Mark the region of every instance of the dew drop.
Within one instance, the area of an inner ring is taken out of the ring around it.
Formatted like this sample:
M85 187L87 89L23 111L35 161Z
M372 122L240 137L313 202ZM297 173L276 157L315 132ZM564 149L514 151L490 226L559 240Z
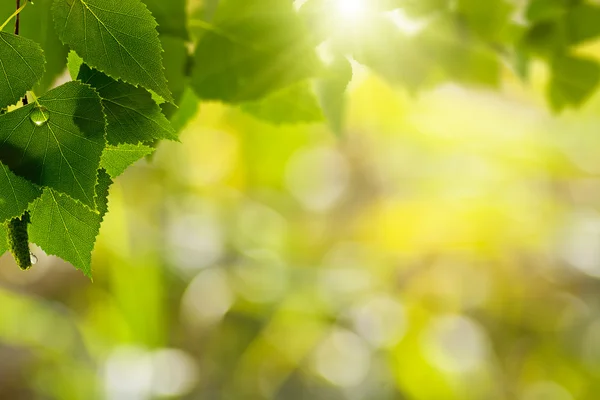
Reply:
M32 265L35 265L38 261L38 260L37 256L30 252L30 260Z
M34 108L32 112L30 114L30 119L35 125L39 127L45 125L49 119L50 115L48 111L45 107L41 106L37 106L39 107Z

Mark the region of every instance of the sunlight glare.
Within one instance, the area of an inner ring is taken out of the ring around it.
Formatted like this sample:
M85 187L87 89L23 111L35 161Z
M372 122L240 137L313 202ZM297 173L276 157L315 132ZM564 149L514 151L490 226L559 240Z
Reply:
M367 11L366 0L337 0L336 3L338 9L341 17L345 20L350 21L356 21L360 19L365 13Z

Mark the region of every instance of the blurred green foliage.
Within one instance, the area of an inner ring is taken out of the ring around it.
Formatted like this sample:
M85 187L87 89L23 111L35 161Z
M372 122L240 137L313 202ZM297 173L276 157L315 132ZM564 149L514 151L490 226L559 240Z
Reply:
M168 72L180 108L167 111L181 142L160 143L150 162L141 161L115 180L93 260L93 283L62 261L34 250L40 261L26 274L18 270L8 254L0 259L0 399L188 399L513 400L595 400L600 389L600 192L598 61L598 6L592 2L562 0L502 1L379 1L350 27L332 22L331 2L309 0L298 11L308 24L301 41L322 43L323 70L316 80L280 86L297 80L278 69L271 87L257 100L255 89L238 93L239 83L263 69L262 63L237 71L210 82L231 89L224 100L243 101L239 107L201 98L208 92L186 89L186 75ZM239 45L202 28L221 21L215 3L188 3L189 40L204 44L193 58L208 68L215 44ZM179 47L188 37L179 24L166 23L163 29ZM189 71L185 50L165 59L179 71ZM287 55L276 50L289 36L272 37L274 59ZM240 13L245 38L249 23L265 20ZM151 10L165 11L161 2L147 1ZM242 46L249 60L254 60L254 49Z

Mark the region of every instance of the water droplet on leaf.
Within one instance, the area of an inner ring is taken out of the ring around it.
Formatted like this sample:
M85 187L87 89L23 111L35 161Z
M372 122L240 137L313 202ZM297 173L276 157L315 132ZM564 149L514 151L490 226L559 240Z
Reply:
M35 265L38 261L38 260L37 256L32 253L30 253L30 260L32 265Z
M50 115L48 111L45 107L41 106L37 106L39 107L34 108L30 115L30 118L33 123L37 126L42 126L46 124L50 117Z

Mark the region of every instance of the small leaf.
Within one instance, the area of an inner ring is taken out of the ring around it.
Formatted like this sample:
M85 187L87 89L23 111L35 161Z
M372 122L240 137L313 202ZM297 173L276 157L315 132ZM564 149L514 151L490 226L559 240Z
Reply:
M117 146L107 146L104 150L101 162L101 167L105 169L111 177L115 178L122 174L129 166L144 157L154 152L155 148L140 144L139 145L129 144L124 144Z
M38 245L49 255L55 255L69 262L74 266L82 271L86 276L91 277L91 255L102 220L107 210L107 202L108 190L112 182L106 172L100 170L98 178L97 195L98 212L92 211L76 201L69 197L49 188L45 189L43 195L31 206L31 224L29 229L30 241Z
M116 79L121 79L133 85L140 85L155 92L169 102L173 102L163 71L161 54L162 50L156 29L156 22L146 7L138 0L55 0L52 10L55 22L55 26L61 40L80 55L88 65L99 70Z
M276 124L289 124L318 122L323 120L323 113L313 92L308 82L304 81L275 92L261 100L256 102L242 104L240 109L258 118Z
M175 131L179 133L189 122L197 113L199 109L199 100L193 91L189 87L185 89L185 90L179 103L179 106L175 113L170 117L171 125Z
M5 165L0 162L0 224L10 219L21 216L27 208L30 203L40 196L42 191L30 182L23 178L15 175Z
M166 118L162 113L160 108L152 99L150 93L145 90L123 82L117 81L98 71L90 69L87 65L83 64L80 69L78 79L83 82L96 88L102 99L107 123L106 132L107 144L116 145L123 143L135 144L152 141L158 139L168 139L177 140L177 135Z
M555 111L559 111L569 106L579 106L594 92L600 81L600 65L596 62L592 60L568 55L554 57L551 62L552 77L549 84L548 95L550 104Z
M38 99L41 109L34 103L0 116L0 160L15 173L38 185L50 187L86 204L90 209L95 209L94 200L97 171L99 167L102 151L105 145L104 132L105 123L100 98L92 88L74 80L52 90Z
M256 100L274 91L314 75L320 64L315 54L313 45L302 21L293 8L292 2L288 0L224 0L219 5L212 24L200 20L194 21L206 30L196 47L191 85L200 98L236 103Z
M71 77L72 80L77 80L81 66L83 63L83 59L75 52L71 50L68 54L67 61L67 68Z
M25 95L26 91L31 89L41 78L44 72L45 59L41 47L33 41L10 33L0 32L0 109L16 103Z

